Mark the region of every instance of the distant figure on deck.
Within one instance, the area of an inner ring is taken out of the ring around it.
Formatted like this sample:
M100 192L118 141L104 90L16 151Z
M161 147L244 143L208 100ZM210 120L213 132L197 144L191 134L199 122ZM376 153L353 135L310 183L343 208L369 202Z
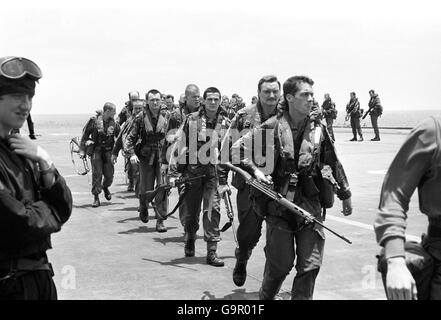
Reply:
M360 104L357 97L356 96L355 92L351 92L350 95L350 100L346 107L346 111L347 113L346 118L346 122L350 117L350 121L352 129L353 137L350 141L357 141L357 131L360 137L358 141L363 141L362 129L361 128L360 123L360 119L362 115L362 112L360 108Z
M337 111L335 105L335 104L331 99L330 95L328 93L324 95L324 101L321 107L323 115L325 118L327 126L327 129L333 141L335 141L335 139L333 129L333 123L334 121L337 117Z
M369 108L367 113L370 115L371 121L375 136L370 140L373 141L380 141L380 137L378 125L378 118L382 116L383 111L383 107L381 105L380 100L378 96L378 94L376 94L374 90L369 90L370 100L368 104Z

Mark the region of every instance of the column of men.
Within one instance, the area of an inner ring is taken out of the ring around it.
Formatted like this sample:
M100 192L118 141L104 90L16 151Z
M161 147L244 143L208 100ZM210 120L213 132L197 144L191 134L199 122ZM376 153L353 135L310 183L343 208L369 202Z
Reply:
M204 234L207 249L206 262L210 265L219 267L225 264L217 255L217 247L220 240L220 203L222 198L231 192L227 183L229 170L219 161L222 157L221 151L227 150L227 159L251 173L260 181L286 191L291 190L292 177L301 171L308 179L308 186L323 174L318 172L325 166L332 172L339 187L338 197L343 200L344 215L351 214L350 192L344 171L334 152L333 139L327 133L326 126L322 124L318 105L313 99L312 80L306 77L292 77L284 85L284 96L281 100L281 84L276 76L264 76L257 84L257 97L250 106L238 108L231 120L222 105L228 105L218 88L210 87L205 90L201 100L199 88L193 84L188 85L180 99L179 112L174 106L174 96L164 95L154 89L147 92L145 109L139 97L129 95L132 112L123 125L119 135L112 131L112 137L116 139L110 164L114 164L121 149L125 158L138 168L140 178L138 191L140 219L146 224L149 220L148 205L145 194L161 182L164 174L176 173L187 178L201 177L182 187L179 192L182 203L179 208L180 221L184 229L184 256L189 257L195 256L195 245L201 211ZM304 228L298 233L299 221L293 220L272 202L254 189L248 186L240 175L233 174L232 184L237 190L237 208L239 223L237 234L238 246L235 251L236 263L233 273L233 282L238 286L242 286L247 278L246 265L260 237L263 219L272 225L267 227L266 264L260 299L275 299L285 277L289 272L296 256L293 245L297 241L297 274L293 287L292 298L311 299L316 277L320 268L324 244L323 231L316 226ZM308 210L319 219L323 219L320 189L314 193L301 184L307 179L302 177L296 186L297 192L288 192L291 201ZM168 213L167 204L167 194L157 193L153 205L157 221L155 229L159 232L167 231L164 222ZM282 131L275 140L260 145L255 143L258 139L254 136L259 128ZM314 146L313 138L317 136L316 132L320 133L319 142L322 156L316 162L311 162ZM274 158L267 163L265 149L271 143L273 152L267 159ZM106 129L112 116L103 117L104 129ZM105 194L110 193L108 181L104 186ZM240 157L235 159L231 156L236 150ZM161 105L167 105L165 113L161 112ZM106 103L103 115L110 109ZM261 158L255 158L255 154L262 154ZM232 131L241 133L235 136Z

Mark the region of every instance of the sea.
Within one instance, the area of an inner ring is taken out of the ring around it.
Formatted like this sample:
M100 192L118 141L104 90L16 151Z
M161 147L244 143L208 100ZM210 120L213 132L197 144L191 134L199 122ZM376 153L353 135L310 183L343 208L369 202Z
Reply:
M88 120L94 114L33 114L32 118L34 122L35 134L47 140L65 140L70 141L72 137L80 136L83 128ZM418 110L394 111L384 112L378 122L380 127L386 129L412 129L417 123L430 116L441 116L441 109L439 110ZM335 127L350 127L350 123L345 121L345 114L339 110L338 116L334 124ZM370 118L368 115L362 122L362 127L371 127ZM22 129L23 134L27 132L26 122Z

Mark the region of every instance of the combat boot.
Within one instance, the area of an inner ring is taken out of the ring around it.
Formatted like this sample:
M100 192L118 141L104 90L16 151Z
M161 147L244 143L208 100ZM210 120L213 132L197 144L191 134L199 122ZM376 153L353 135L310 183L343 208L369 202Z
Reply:
M224 265L224 261L217 257L216 251L211 250L207 252L207 256L206 260L207 264L217 267L223 267Z
M106 187L103 188L105 198L109 201L111 200L112 196L108 188Z
M370 140L372 141L380 141L380 138L378 137L374 137L374 138Z
M233 272L233 281L235 285L239 287L243 286L246 280L247 274L246 265L247 267L247 260L244 261L236 260L236 263Z
M166 232L167 232L167 228L164 226L163 221L162 219L158 219L156 225L156 231L161 233Z
M186 257L193 257L195 254L195 241L196 235L192 236L187 233L184 235L185 243L184 252Z
M149 219L149 216L147 207L141 207L140 205L139 212L139 216L140 220L144 223L148 223Z
M357 141L356 137L353 138L348 141Z
M94 200L92 206L93 207L99 207L100 205L99 195L94 195Z

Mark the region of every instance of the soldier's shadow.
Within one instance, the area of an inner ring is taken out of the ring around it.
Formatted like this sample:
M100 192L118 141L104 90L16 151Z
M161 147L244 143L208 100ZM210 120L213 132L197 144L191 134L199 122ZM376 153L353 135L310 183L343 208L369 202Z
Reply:
M198 269L193 268L186 266L187 265L206 264L206 257L183 257L175 259L167 262L158 261L152 259L144 258L141 260L157 263L164 266L172 266L174 267L186 269L194 271L198 271ZM185 264L185 265L181 265L181 264Z
M109 211L132 211L137 212L138 208L137 205L136 207L130 207L115 209L109 209Z
M120 220L116 221L116 223L124 223L130 221L141 221L139 217L137 216L135 217L133 217Z
M246 291L245 287L241 289L234 289L231 294L228 294L223 297L217 297L209 292L210 291L204 291L201 300L258 300L259 296L258 292L246 292Z
M153 238L154 241L162 244L165 245L168 243L184 243L184 236L180 236L176 237L170 237L162 238L156 237L158 238ZM203 236L197 236L196 239L203 239ZM173 228L176 229L176 228L177 227Z
M81 209L90 208L94 209L98 209L102 207L105 207L113 205L120 205L124 203L119 203L105 202L101 202L100 206L96 208L93 208L92 205L93 204L87 204L79 205L73 204L73 208ZM116 211L118 210L113 209ZM110 212L110 209L109 210Z
M134 194L135 193L125 191L123 192L116 192L113 194L117 195L115 196L121 199L134 199L138 197Z
M218 298L214 295L212 294L208 291L204 291L201 300L259 300L259 293L257 292L246 292L246 291L245 287L241 289L236 289L232 290L232 293ZM278 296L284 300L290 300L291 298L291 294L287 292L283 292L278 294Z
M156 225L154 224L151 225L153 226L141 226L137 228L124 231L118 232L118 234L129 234L142 233L146 233L157 232L156 229ZM168 227L167 229L169 230L176 229L176 227Z

